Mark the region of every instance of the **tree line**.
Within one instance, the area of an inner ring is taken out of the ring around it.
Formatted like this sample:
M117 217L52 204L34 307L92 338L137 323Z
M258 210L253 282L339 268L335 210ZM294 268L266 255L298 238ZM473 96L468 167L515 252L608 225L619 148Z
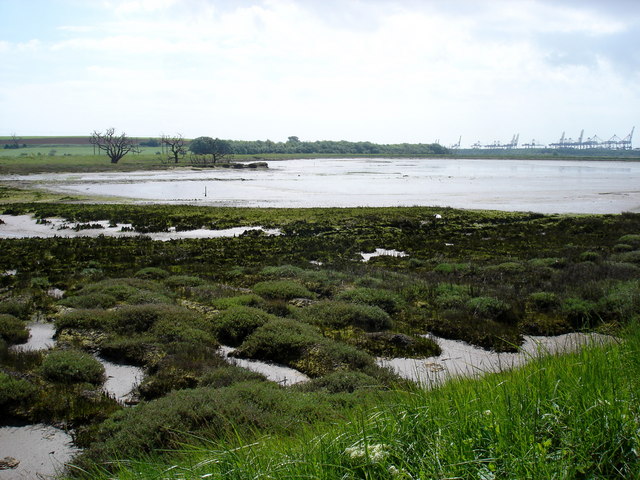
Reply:
M225 157L232 155L293 154L361 155L442 155L448 153L448 149L436 143L426 144L378 144L370 142L330 141L301 141L297 136L290 136L286 142L261 141L225 140L203 136L188 141L181 134L169 135L162 135L159 140L151 138L142 142L123 133L118 135L113 127L103 132L94 131L89 142L100 151L104 151L112 163L116 163L128 153L139 153L139 146L160 146L165 147L170 159L177 163L190 152L192 163L217 163Z

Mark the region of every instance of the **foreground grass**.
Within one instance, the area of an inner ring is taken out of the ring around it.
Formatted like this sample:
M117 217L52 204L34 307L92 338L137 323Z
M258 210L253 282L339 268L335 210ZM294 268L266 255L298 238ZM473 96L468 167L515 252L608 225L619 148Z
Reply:
M347 420L333 425L303 426L297 435L247 439L208 444L194 437L194 446L185 446L183 451L140 460L122 460L108 466L111 473L98 469L84 477L95 479L179 479L221 478L228 479L266 478L288 479L385 478L473 478L482 479L505 478L550 479L599 478L637 478L640 473L640 425L638 395L640 367L640 330L636 324L625 334L625 341L602 345L591 345L574 354L537 358L525 367L514 371L489 375L480 380L456 379L437 389L420 388L394 392L376 409L351 413Z

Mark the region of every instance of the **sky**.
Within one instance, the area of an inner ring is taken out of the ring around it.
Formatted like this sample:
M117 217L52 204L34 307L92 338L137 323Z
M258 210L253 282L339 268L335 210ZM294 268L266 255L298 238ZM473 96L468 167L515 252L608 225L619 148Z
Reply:
M202 135L229 139L286 141L290 135L305 140L333 140L454 144L462 136L462 147L476 143L508 142L518 133L521 142L553 143L563 134L576 140L584 128L584 137L624 137L640 124L640 0L89 0L0 0L0 135L86 135L112 127L133 136L148 137L179 133L190 139ZM640 145L639 131L633 147Z

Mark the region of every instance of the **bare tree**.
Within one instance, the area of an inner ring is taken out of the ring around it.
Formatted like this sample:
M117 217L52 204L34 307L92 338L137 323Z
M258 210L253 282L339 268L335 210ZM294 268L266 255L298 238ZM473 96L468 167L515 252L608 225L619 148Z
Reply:
M109 128L103 133L96 131L93 132L90 139L90 143L95 146L100 150L103 150L111 160L111 163L115 164L127 154L131 152L136 153L139 151L138 146L135 140L126 136L124 132L117 136L114 128Z
M185 155L187 151L186 148L186 142L182 134L179 133L174 136L162 135L161 141L167 148L167 152L170 152L176 164L180 161L178 160Z

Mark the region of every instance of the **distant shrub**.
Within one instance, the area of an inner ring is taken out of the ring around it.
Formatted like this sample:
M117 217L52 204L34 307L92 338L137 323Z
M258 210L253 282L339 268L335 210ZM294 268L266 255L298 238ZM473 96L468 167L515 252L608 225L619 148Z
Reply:
M300 357L306 349L317 343L321 343L324 339L316 329L309 325L290 319L278 318L261 326L248 336L236 352L236 356L261 359L288 364Z
M42 375L47 379L54 382L65 383L84 383L101 384L104 380L104 368L100 362L92 356L83 352L72 350L58 350L50 352L44 359L41 368Z
M148 331L154 324L160 320L183 324L194 324L200 321L200 315L193 311L185 308L171 305L147 304L145 305L128 305L111 312L109 317L112 328L119 333L131 333Z
M55 321L56 330L59 332L66 328L107 330L109 327L109 312L99 309L80 309L64 313L58 317Z
M467 302L467 306L472 314L476 317L501 321L506 320L510 313L511 309L509 305L497 298L485 296L471 298Z
M176 342L199 343L218 346L216 341L212 334L207 331L208 329L199 321L194 322L195 316L188 319L183 318L167 317L158 319L150 330L158 339L164 343Z
M400 296L390 291L382 289L360 287L355 289L342 292L336 296L337 299L360 304L372 305L380 308L390 314L395 313L400 310L402 303Z
M615 252L626 252L633 251L634 247L628 244L618 244L614 245L613 250Z
M640 264L640 250L636 250L628 252L619 253L612 256L612 260L619 262L635 264Z
M637 248L640 248L640 234L628 234L619 238L618 242L620 243L627 244L631 245Z
M376 332L362 335L355 337L354 345L372 355L380 357L397 357L410 358L419 357L421 358L435 356L440 354L441 350L438 344L432 339L420 336L413 336L401 333L387 332Z
M587 261L592 262L596 262L600 260L601 258L600 254L596 252L590 251L585 251L580 254L579 259L580 261L585 262Z
M238 306L257 307L262 305L266 302L263 298L255 294L245 294L229 297L219 298L211 302L211 305L216 308L223 310L234 306Z
M266 378L262 375L234 365L228 365L226 366L217 368L210 371L205 374L200 378L199 385L204 387L217 388L227 387L234 384L252 381L266 381Z
M147 334L141 335L115 335L109 336L101 342L100 349L100 354L106 358L118 362L134 364L139 366L153 364L157 362L161 356L156 338Z
M23 320L28 320L31 314L34 310L34 306L33 299L29 296L16 296L3 299L0 302L0 314L9 314L14 316Z
M103 295L107 295L114 298L119 301L126 301L129 297L138 293L139 289L120 279L109 279L96 283L90 284L82 288L77 294L78 295L96 294Z
M449 274L461 272L465 272L470 270L470 265L467 263L440 263L434 267L433 271L437 273Z
M171 276L164 279L164 282L169 288L176 289L191 287L196 287L205 284L205 280L198 277L193 276L181 275Z
M153 304L170 304L173 302L171 298L163 294L158 292L146 291L141 291L129 297L127 303L132 305Z
M0 314L0 338L7 342L9 344L16 344L25 343L28 339L30 334L23 321L10 314Z
M375 367L375 361L369 354L350 345L323 338L322 340L303 349L302 353L297 360L290 362L290 365L311 377L318 377L323 376L335 371L344 370L357 370L370 369Z
M550 312L556 310L560 305L560 300L556 294L551 292L535 292L530 294L528 298L528 302L533 309L539 312Z
M619 282L611 286L608 292L597 301L597 310L601 318L605 320L611 320L623 322L628 322L636 315L640 314L640 281L634 279L633 281Z
M485 273L491 274L506 275L512 275L522 273L526 271L526 267L522 264L517 262L505 262L500 264L489 266L484 268Z
M439 308L444 309L462 307L470 297L470 291L468 286L448 283L439 283L436 287L434 293L434 304Z
M388 313L376 306L357 304L339 301L322 301L304 308L300 314L301 318L307 322L326 327L338 329L351 326L360 328L369 331L376 331L388 329L392 327L392 321Z
M37 393L37 387L28 381L22 379L14 378L0 371L0 406L4 412L20 406L31 397Z
M279 281L266 281L257 283L252 287L255 293L265 298L274 299L279 299L288 300L296 298L313 298L316 296L305 287L293 281L285 280L281 280Z
M221 313L216 319L214 329L219 340L225 345L236 346L240 345L245 339L249 335L254 332L257 328L277 318L277 317L266 312L255 308L243 306L235 306Z
M364 373L350 370L340 370L328 374L322 377L313 379L307 382L301 383L296 386L296 390L307 392L325 391L332 394L345 392L351 393L357 390L382 388L378 380Z
M115 297L111 295L103 293L95 292L91 293L69 296L59 301L59 304L65 306L72 308L86 309L99 308L110 308L116 305L117 301Z
M162 280L168 278L170 275L170 273L163 269L155 267L147 267L139 270L135 273L135 277L144 279L157 280Z
M579 328L595 325L599 319L595 302L574 297L572 297L565 300L562 306L562 312L565 316L570 324Z
M566 267L566 260L560 258L552 257L550 258L538 258L529 260L528 263L531 267L538 268L549 267L558 269Z

